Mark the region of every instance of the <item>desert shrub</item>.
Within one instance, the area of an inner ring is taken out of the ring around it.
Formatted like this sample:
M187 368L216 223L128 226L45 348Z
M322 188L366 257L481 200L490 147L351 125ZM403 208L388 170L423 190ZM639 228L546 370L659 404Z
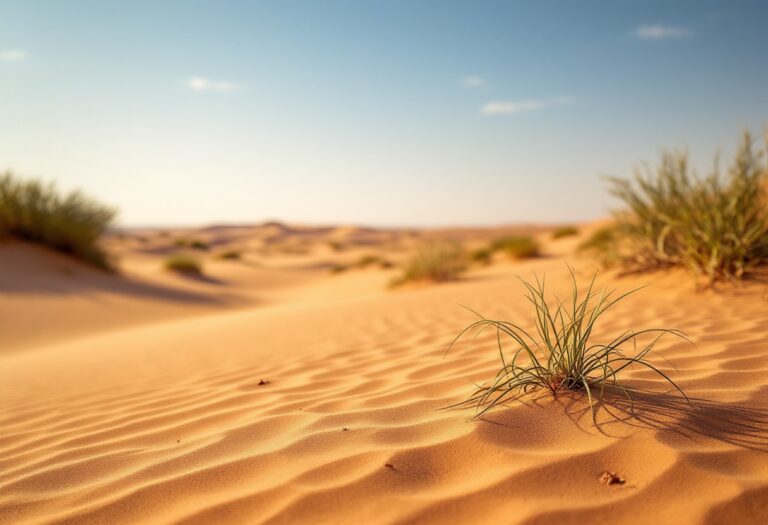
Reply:
M555 229L552 233L552 239L559 239L572 236L578 235L579 231L576 227L570 226L562 226Z
M196 250L205 251L209 250L210 247L208 243L205 242L198 239L192 239L180 238L175 240L174 244L178 247L183 248L188 248Z
M168 258L164 261L164 266L167 270L186 275L202 275L202 264L196 259L182 255L176 255Z
M642 271L667 266L684 266L709 283L725 279L739 279L752 268L768 261L768 203L765 192L768 169L765 152L756 148L750 133L746 133L727 172L722 174L716 162L710 175L701 179L690 169L687 153L664 152L658 166L637 172L632 180L611 178L611 192L625 204L626 208L616 213L616 229L615 242L605 247L616 252L620 261L629 271Z
M223 260L238 260L241 258L241 254L239 251L235 250L228 250L219 254L219 258Z
M619 390L631 400L631 391L618 381L622 372L633 366L647 369L657 374L685 396L681 389L662 371L646 359L661 337L668 334L687 340L682 332L670 329L627 330L610 340L599 343L592 342L591 335L600 317L610 308L635 291L612 297L613 292L594 291L595 277L582 292L572 271L572 294L569 300L563 301L547 296L543 279L532 284L521 280L527 290L527 298L533 307L535 330L533 336L515 322L491 320L477 314L480 319L461 331L449 346L449 350L465 334L490 328L496 332L497 349L502 367L490 382L478 387L468 399L448 408L475 407L477 418L494 407L533 391L542 389L556 395L564 391L580 392L586 395L594 415L595 401L602 399L606 387ZM502 337L509 337L514 347L511 353L502 349ZM646 344L640 344L639 338L646 340Z
M502 251L514 259L532 258L539 255L539 246L537 242L533 237L527 236L510 236L497 239L492 243L491 248L495 251Z
M110 269L111 265L108 256L99 245L99 239L107 230L115 218L116 211L78 192L61 194L54 185L32 180L26 181L18 179L9 172L0 177L0 236L5 235L40 244L69 255L102 269Z
M442 282L456 279L467 267L466 254L459 244L451 242L434 242L421 245L406 263L401 276L391 283L397 285L412 281L425 281Z
M472 261L477 263L486 265L491 263L493 255L493 250L489 247L482 247L484 248L479 248L471 252L470 257Z

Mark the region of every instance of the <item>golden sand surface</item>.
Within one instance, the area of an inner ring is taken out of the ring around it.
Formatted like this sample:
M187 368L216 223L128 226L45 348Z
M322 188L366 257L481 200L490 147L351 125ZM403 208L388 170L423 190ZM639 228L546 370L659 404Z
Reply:
M208 242L204 278L192 279L168 273L160 264L180 232L136 232L109 240L122 265L121 275L104 274L37 247L19 243L0 244L0 523L525 523L768 523L768 295L764 282L696 292L688 275L677 271L625 277L601 273L598 285L621 290L650 285L610 310L592 337L599 342L626 330L656 327L681 329L696 343L664 339L650 359L684 388L690 404L647 369L630 369L625 382L646 392L634 395L634 406L621 396L607 395L594 425L588 403L580 396L533 395L469 422L472 410L439 410L470 395L474 383L492 379L499 366L494 333L460 343L446 356L447 343L474 318L461 304L489 316L532 325L532 312L517 276L546 275L549 290L562 297L569 295L568 264L582 281L592 276L596 264L575 255L576 239L549 240L543 233L545 257L474 268L456 283L387 288L397 268L366 267L331 275L329 265L374 253L401 262L419 233L345 228L303 229L274 224L261 227L213 228L190 232ZM215 254L234 247L243 252L241 260L221 261ZM485 234L467 230L440 233L474 240ZM624 481L610 485L600 478L608 470Z

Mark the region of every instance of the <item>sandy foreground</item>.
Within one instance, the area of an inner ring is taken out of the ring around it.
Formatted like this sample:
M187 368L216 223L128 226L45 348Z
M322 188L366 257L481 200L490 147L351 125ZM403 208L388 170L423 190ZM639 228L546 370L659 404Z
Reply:
M493 333L459 345L445 356L447 344L473 317L461 304L493 317L532 323L532 313L515 276L545 275L552 292L568 295L567 263L585 280L595 269L594 263L573 255L577 239L546 240L546 257L520 263L500 260L453 283L391 290L386 286L397 270L375 266L331 274L329 265L373 253L401 260L417 234L334 228L309 232L270 225L260 228L213 228L194 233L210 243L204 279L191 279L169 274L159 264L171 250L166 233L147 232L111 241L122 262L124 277L105 275L36 247L17 243L0 245L0 523L669 523L768 523L768 286L759 282L696 293L688 276L675 272L619 278L601 274L600 285L621 290L651 284L608 314L593 337L597 343L628 329L661 327L685 330L696 346L668 338L651 360L675 379L693 401L689 404L651 373L638 369L626 375L629 384L654 392L635 395L633 411L621 396L608 396L593 425L587 403L579 397L530 397L470 422L471 411L438 410L467 397L476 383L490 379L499 367ZM234 246L245 253L241 261L217 260L215 251ZM603 471L613 471L626 482L609 485L600 481Z

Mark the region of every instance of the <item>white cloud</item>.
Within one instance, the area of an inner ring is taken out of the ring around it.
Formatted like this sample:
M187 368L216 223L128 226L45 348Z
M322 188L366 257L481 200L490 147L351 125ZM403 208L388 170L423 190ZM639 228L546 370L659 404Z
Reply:
M638 26L633 33L636 38L648 40L657 40L691 37L694 33L689 29L681 27L666 26L656 24L658 25L646 25Z
M483 78L478 76L467 76L462 81L462 86L469 88L476 88L483 87L487 85L487 81Z
M24 50L12 49L8 49L4 50L0 50L0 61L5 62L17 62L24 61L28 57L28 53Z
M527 111L533 111L549 107L569 104L572 100L568 97L558 97L553 99L549 99L514 101L495 101L489 102L482 107L481 112L486 115L510 115Z
M227 92L238 91L242 89L241 85L236 83L225 81L213 80L202 77L191 77L185 81L186 87L194 91L205 92Z

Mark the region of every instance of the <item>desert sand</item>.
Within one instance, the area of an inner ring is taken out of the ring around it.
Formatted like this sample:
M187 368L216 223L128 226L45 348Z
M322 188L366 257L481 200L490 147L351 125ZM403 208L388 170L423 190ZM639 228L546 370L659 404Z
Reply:
M676 271L621 277L603 271L598 285L623 290L649 285L609 313L593 337L597 342L628 329L658 327L683 329L695 344L664 339L650 359L675 380L692 400L689 404L657 377L639 368L626 374L627 383L650 392L635 395L633 411L622 397L608 395L594 425L588 404L582 397L533 395L471 422L472 410L439 410L468 396L476 383L490 379L499 367L493 333L461 343L446 355L447 343L474 318L461 304L489 316L532 324L532 314L516 276L546 275L550 289L565 297L569 286L567 264L584 280L596 270L596 263L575 255L576 237L553 241L540 232L546 256L524 261L499 260L448 284L387 288L397 269L372 266L331 275L330 265L374 253L399 262L422 233L344 228L301 229L272 224L179 232L137 231L110 239L110 249L121 258L122 275L107 275L38 247L11 241L0 248L0 523L626 523L767 523L768 509L768 287L758 281L697 292L687 274ZM206 277L194 279L171 274L162 268L161 259L174 249L169 239L187 235L204 239L212 248L203 254ZM431 234L476 239L498 233L456 229ZM242 260L218 260L215 253L233 247L243 251ZM600 482L604 471L614 472L624 483Z

